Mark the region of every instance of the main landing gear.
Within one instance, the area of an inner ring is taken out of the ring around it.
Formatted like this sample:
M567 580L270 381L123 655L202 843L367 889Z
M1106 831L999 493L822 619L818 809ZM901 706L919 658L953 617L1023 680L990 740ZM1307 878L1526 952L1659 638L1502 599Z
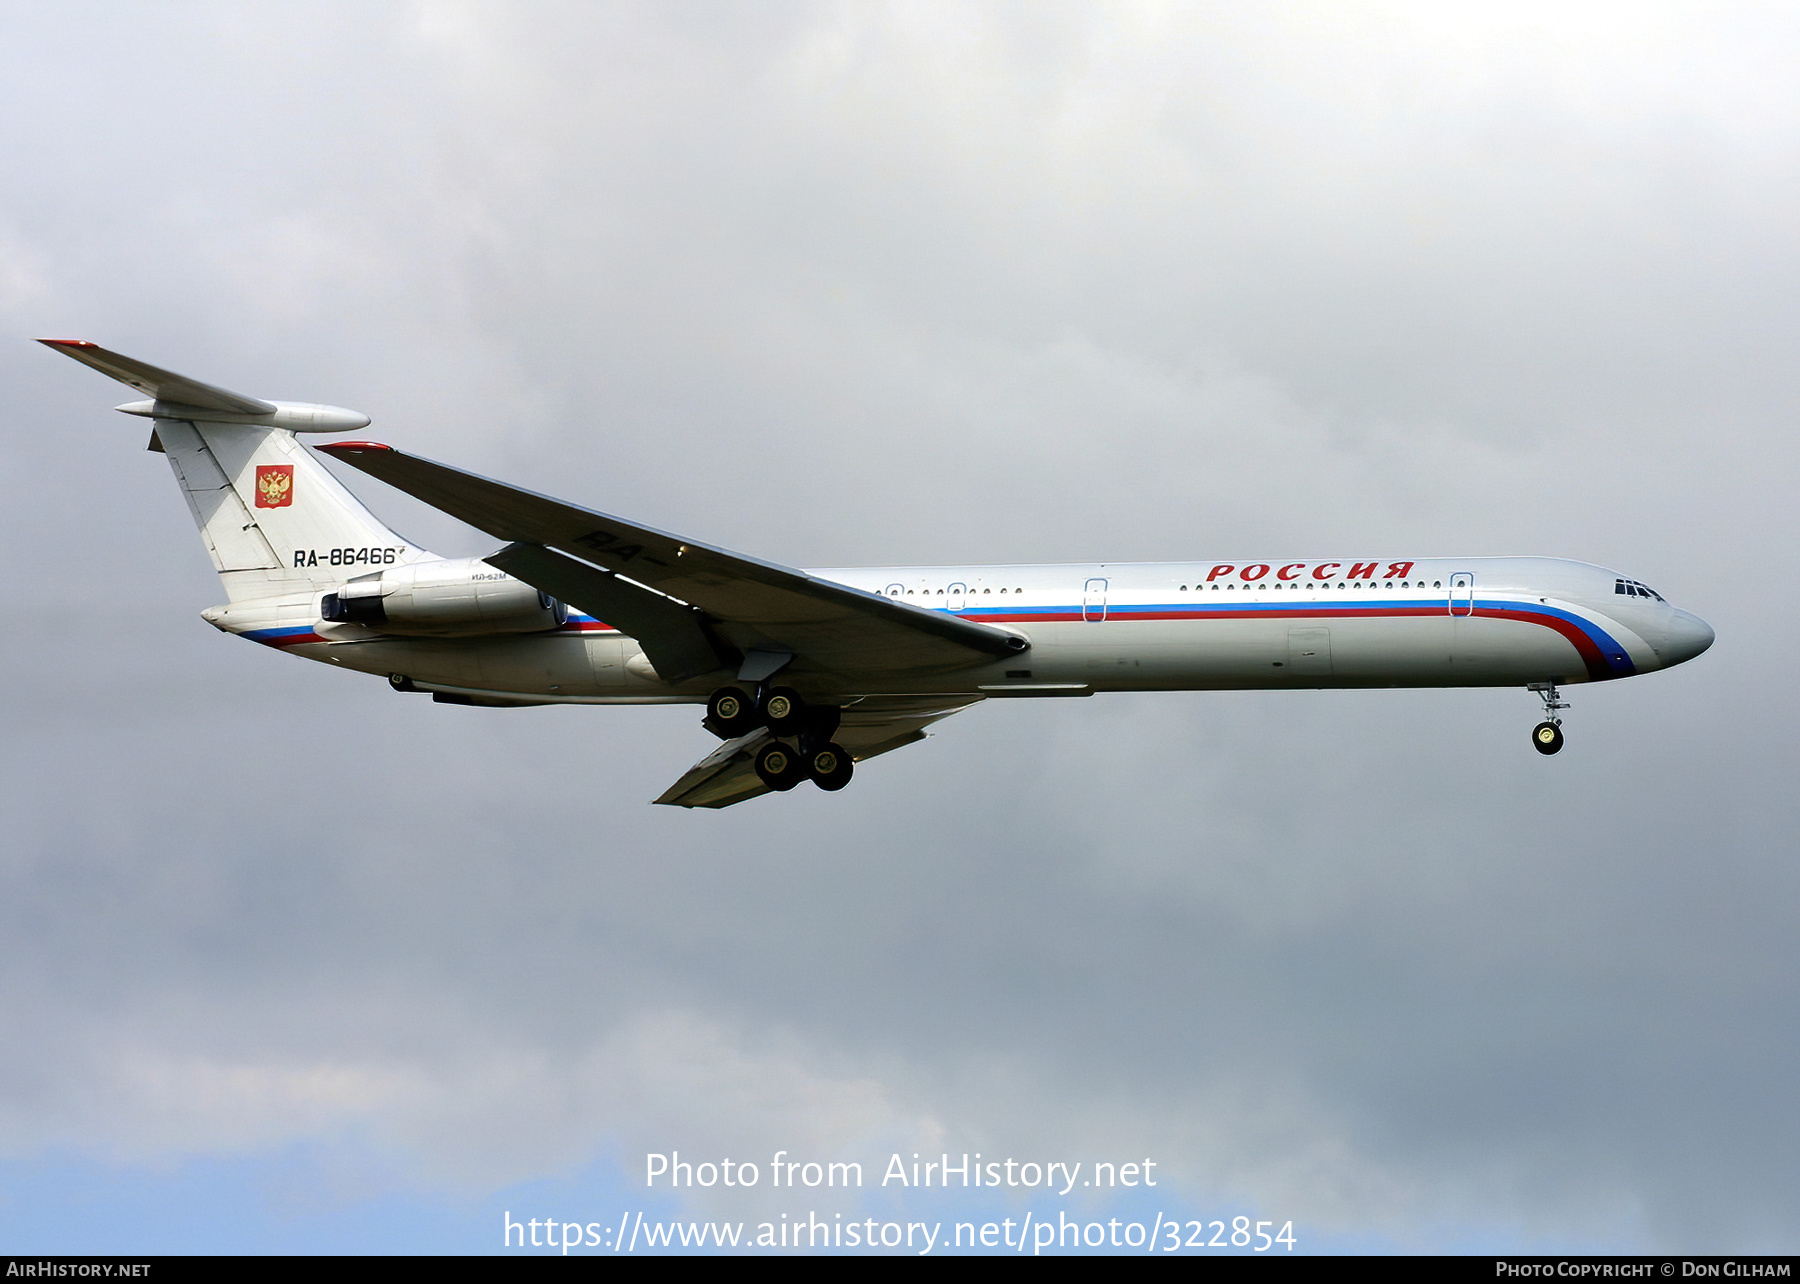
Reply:
M1532 683L1529 689L1540 696L1544 705L1545 719L1533 729L1532 737L1534 746L1541 755L1554 755L1562 749L1565 739L1561 727L1560 711L1572 706L1560 699L1556 683Z
M749 696L739 688L727 686L713 693L708 702L705 722L708 728L723 739L734 739L751 731L758 723L756 706Z
M773 741L762 748L755 761L756 773L771 790L783 792L793 789L803 780L809 778L822 789L834 792L848 785L853 773L853 764L848 752L833 742L806 754L782 741Z
M841 709L835 706L809 706L797 692L787 687L766 688L754 698L738 687L728 686L714 692L708 701L705 726L723 739L736 739L763 725L774 737L758 751L754 765L758 777L772 790L785 793L809 778L821 789L834 792L848 785L854 769L850 753L832 740L841 719ZM798 739L797 747L786 742L786 738Z

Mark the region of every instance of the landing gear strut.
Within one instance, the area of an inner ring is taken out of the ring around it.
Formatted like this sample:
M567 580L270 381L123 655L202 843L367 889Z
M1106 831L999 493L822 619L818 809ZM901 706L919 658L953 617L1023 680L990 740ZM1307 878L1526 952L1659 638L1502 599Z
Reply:
M1534 746L1541 755L1554 755L1562 749L1564 740L1559 712L1572 706L1560 699L1556 683L1531 683L1529 689L1540 696L1544 705L1545 719L1533 729L1532 737Z

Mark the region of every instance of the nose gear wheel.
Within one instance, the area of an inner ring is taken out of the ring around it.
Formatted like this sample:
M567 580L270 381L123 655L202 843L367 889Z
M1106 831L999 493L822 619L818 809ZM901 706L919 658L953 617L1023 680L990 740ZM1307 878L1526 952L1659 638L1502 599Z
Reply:
M1564 739L1559 712L1570 707L1569 703L1560 699L1556 683L1532 683L1529 689L1541 697L1544 707L1545 719L1534 727L1532 735L1534 748L1545 756L1557 754L1563 747Z

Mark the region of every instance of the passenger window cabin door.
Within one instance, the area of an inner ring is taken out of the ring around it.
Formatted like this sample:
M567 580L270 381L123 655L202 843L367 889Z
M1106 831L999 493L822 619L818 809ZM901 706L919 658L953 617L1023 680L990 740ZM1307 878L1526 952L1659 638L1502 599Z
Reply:
M1474 593L1474 578L1472 573L1453 573L1450 578L1449 612L1454 617L1467 617L1473 615Z
M968 589L966 584L959 582L948 585L946 589L946 608L952 612L958 612L965 609Z
M1083 595L1083 620L1089 622L1103 622L1106 616L1108 583L1106 578L1090 578L1085 583Z

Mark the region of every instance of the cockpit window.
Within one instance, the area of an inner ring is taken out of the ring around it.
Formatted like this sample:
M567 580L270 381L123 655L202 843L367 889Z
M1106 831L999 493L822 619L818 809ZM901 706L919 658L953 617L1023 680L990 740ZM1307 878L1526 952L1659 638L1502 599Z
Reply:
M1620 595L1640 596L1662 602L1667 602L1661 595L1640 582L1625 579L1621 577L1615 580L1615 594Z

